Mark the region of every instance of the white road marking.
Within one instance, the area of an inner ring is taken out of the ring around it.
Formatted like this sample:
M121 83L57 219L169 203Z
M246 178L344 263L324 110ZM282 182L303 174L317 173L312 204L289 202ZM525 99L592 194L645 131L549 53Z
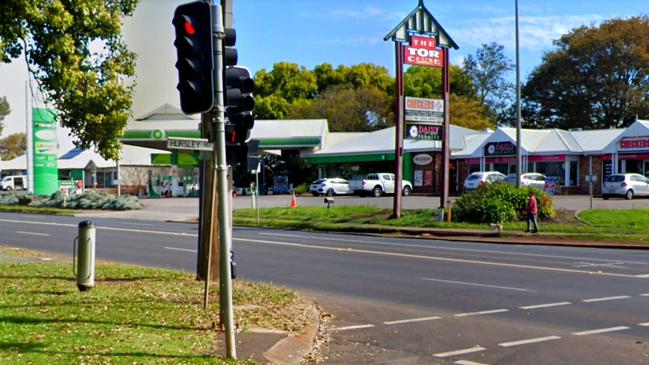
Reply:
M506 309L496 309L494 310L490 310L474 312L462 313L456 314L453 316L458 317L463 317L481 315L491 314L507 312L510 310Z
M547 337L542 337L523 340L515 341L500 343L499 346L504 347L509 347L527 344L537 343L542 342L561 339L561 337L557 336L545 336Z
M649 296L649 293L642 293L644 294L640 294L640 296Z
M599 329L590 330L577 332L572 333L573 335L580 336L595 334L605 333L610 332L619 331L629 329L629 327L625 326L616 326L618 327L614 327Z
M97 230L104 230L119 231L139 233L144 233L161 235L178 236L194 237L198 237L198 234L192 233L179 232L163 231L147 230L124 228L117 227L97 226ZM0 219L0 223L1 222L24 224L47 225L52 226L77 228L77 224L70 224L55 222L42 222L18 220L4 219Z
M623 262L609 262L601 263L581 262L577 262L572 266L575 267L597 267L618 268L626 268Z
M425 317L409 319L400 320L392 321L387 321L383 323L386 325L390 325L401 324L405 323L418 322L434 320L441 319L441 317L437 316L433 316L429 317Z
M609 276L631 278L636 278L635 275L605 272L596 272L584 270L550 267L530 265L516 264L499 262L464 259L457 259L453 258L402 253L359 249L324 246L286 242L241 238L234 238L232 239L241 242L245 242L261 244L269 244L282 246L308 248L322 250L351 253L360 253L387 256L396 257L403 257L437 261L473 264L491 266L525 269L559 272Z
M533 309L545 308L558 306L569 305L573 303L569 302L565 301L567 302L559 302L542 304L525 306L520 306L519 308L524 310Z
M148 227L154 226L154 224L142 223L126 222L122 222L120 223L128 225L143 226L150 226Z
M639 275L636 275L636 277L641 278L649 278L649 274L643 274Z
M333 331L342 331L358 329L371 328L375 326L371 324L367 324L365 325L355 325L340 327L333 328Z
M440 282L447 283L474 286L492 288L519 291L533 292L537 290L520 288L503 286L491 285L475 283L459 281L447 280L437 279L423 277L419 279L430 281Z
M51 235L49 234L35 232L21 231L16 231L16 233L26 235L40 236L47 237Z
M460 360L455 362L454 363L454 364L459 365L489 365L487 364L476 362L465 360Z
M487 349L480 346L475 346L470 348L452 351L434 354L433 356L441 358L454 356L459 355L476 352L483 351Z
M197 250L193 249L189 249L173 247L164 247L164 249L171 250L182 251L186 252L197 253Z
M637 324L640 326L649 327L649 322L646 322L642 323Z
M598 298L585 299L581 301L587 303L596 302L607 301L614 300L627 299L631 297L627 295L622 295L624 296L615 296Z

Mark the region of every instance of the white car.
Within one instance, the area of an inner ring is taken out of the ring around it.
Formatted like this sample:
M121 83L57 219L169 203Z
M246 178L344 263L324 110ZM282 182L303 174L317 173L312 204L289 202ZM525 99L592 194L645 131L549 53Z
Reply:
M17 175L15 176L5 176L0 182L1 189L6 191L17 190L23 190L27 189L27 175Z
M606 200L613 196L621 196L630 201L635 196L649 196L649 179L639 174L627 173L625 174L614 174L606 177L603 184L602 194L602 198Z
M308 191L315 196L322 195L326 195L330 196L344 194L352 194L353 190L351 189L348 181L344 179L340 178L324 178L312 182Z
M525 173L521 175L521 186L525 187L530 186L538 188L544 191L546 182L546 176L540 173ZM516 175L511 175L507 177L507 182L513 185L516 185L515 180L516 182Z
M505 181L507 176L497 171L485 171L483 172L476 172L472 173L465 179L464 186L464 190L467 191L476 190L480 186L484 184L494 183L500 181Z

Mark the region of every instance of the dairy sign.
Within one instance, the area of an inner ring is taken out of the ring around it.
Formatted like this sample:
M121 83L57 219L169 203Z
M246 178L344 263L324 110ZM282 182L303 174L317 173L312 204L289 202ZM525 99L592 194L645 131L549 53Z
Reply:
M416 140L426 140L441 141L443 136L443 126L437 124L419 123L415 123L405 122L405 139Z
M443 54L444 50L436 48L437 44L435 38L422 37L414 35L410 37L410 44L403 47L404 57L404 64L443 68Z

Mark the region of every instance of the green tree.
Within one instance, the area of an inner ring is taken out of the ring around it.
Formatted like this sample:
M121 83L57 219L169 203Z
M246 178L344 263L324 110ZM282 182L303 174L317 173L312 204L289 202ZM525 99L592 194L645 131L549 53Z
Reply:
M541 64L534 69L522 90L524 101L522 110L526 125L531 127L574 128L594 129L614 127L626 127L636 119L636 115L643 119L649 116L649 17L644 16L625 19L614 19L604 22L598 27L578 27L554 42L557 48L544 56Z
M7 115L11 113L10 105L9 104L6 98L7 97L0 97L0 134L4 128L4 124L3 123L4 119Z
M437 98L442 98L442 77L440 68L413 66L410 66L404 74L404 85L405 95L414 97ZM465 73L463 69L455 65L451 65L449 73L450 77L450 85L451 93L472 98L476 96L471 78Z
M21 155L26 152L26 137L25 133L15 133L0 139L0 158L3 160L9 160Z
M294 63L280 62L273 65L273 69L269 72L264 69L258 71L255 75L256 86L255 91L256 95L264 97L272 95L283 98L290 103L297 99L306 98L314 98L317 92L317 86L315 74L303 66L299 66Z
M75 1L53 0L0 1L0 15L5 21L0 22L0 62L8 62L24 54L30 71L51 104L56 108L60 124L71 129L77 145L84 148L94 147L104 158L117 159L120 147L118 139L122 134L130 112L132 101L132 86L125 83L125 79L134 75L135 55L128 51L122 39L122 18L133 13L137 0L85 0Z
M507 80L507 74L516 66L504 55L504 46L494 42L487 44L483 44L476 52L476 56L468 55L464 62L463 67L464 71L472 80L476 95L480 103L488 107L491 119L495 122L512 119L507 117L513 99L514 85Z

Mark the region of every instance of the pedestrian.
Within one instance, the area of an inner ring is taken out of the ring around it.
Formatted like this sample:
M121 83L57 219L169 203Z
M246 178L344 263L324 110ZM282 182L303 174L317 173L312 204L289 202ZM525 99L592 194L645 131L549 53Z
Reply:
M527 228L525 232L530 232L530 223L533 222L534 228L530 233L538 233L538 223L537 219L538 209L538 204L534 192L530 190L529 193L529 198L526 211L527 213Z

